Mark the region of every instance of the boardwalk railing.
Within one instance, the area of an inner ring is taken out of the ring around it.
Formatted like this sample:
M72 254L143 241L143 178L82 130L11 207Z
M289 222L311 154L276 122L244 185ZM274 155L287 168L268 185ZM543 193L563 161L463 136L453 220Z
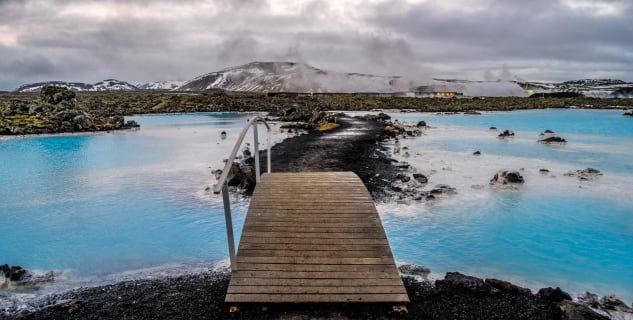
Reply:
M221 175L213 189L215 194L222 194L226 225L231 269L236 270L235 244L234 240L230 202L228 188L228 181L233 177L232 166L242 143L251 125L253 129L253 136L256 182L260 182L260 166L258 132L257 128L258 124L264 124L267 130L267 172L271 173L271 128L262 117L257 116L250 119L238 138L222 171Z

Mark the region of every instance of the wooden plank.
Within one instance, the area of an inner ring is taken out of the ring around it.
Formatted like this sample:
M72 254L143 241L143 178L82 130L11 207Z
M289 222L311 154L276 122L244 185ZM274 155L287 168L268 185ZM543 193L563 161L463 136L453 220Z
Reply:
M285 238L277 237L269 237L265 238L259 237L252 237L242 234L240 245L247 243L262 243L285 244L309 244L328 245L337 246L343 244L350 245L359 244L363 244L363 243L372 245L381 244L388 244L386 239L378 238L367 239L363 238L349 238L344 240L331 238L332 239L314 238L296 237L292 238L284 237Z
M309 225L310 226L316 228L328 228L332 229L337 228L339 229L344 228L379 228L383 226L377 221L345 222L347 223L336 222L312 221L308 224L304 223L298 223L295 221L274 221L272 222L268 221L254 220L249 222L249 227L254 228L287 228L291 227L298 228L305 225L307 229Z
M329 287L356 287L368 285L368 281L371 281L371 285L378 286L393 286L394 282L394 278L382 279L288 279L254 278L239 278L232 282L232 286L311 286L322 287L320 286Z
M313 225L293 226L259 226L245 225L243 228L244 231L259 232L271 232L292 233L296 233L300 235L304 233L361 233L369 235L381 235L382 228L376 227L345 227L339 226L331 227L311 224Z
M277 238L314 238L319 239L323 238L323 233L317 232L292 233L282 232L271 232L249 231L245 231L241 234L245 237ZM357 233L336 233L332 232L327 234L327 237L331 239L377 239L381 238L380 236L375 234ZM343 244L345 242L341 241L337 243Z
M386 273L394 278L399 278L399 274L394 270L392 265L388 264L354 265L343 265L335 264L331 265L325 264L304 264L300 265L296 264L275 264L253 263L242 263L240 266L240 270L236 270L234 274L242 275L247 271L275 271L298 272L315 272L326 273L325 275L330 272L339 274L339 276L344 275L348 278L354 278L365 277L368 275L361 272L367 272ZM277 274L278 277L284 277L284 274ZM265 274L266 278L271 275ZM253 273L251 276L255 276ZM306 275L301 276L305 277Z
M278 294L274 295L268 294L227 294L226 301L233 303L339 303L343 302L352 303L408 303L409 301L407 294L330 294L326 295L322 294L307 294L303 295L293 294Z
M364 271L360 272L342 272L330 271L326 272L320 271L252 271L249 270L245 271L239 271L239 275L233 273L231 280L243 278L245 279L252 278L292 279L357 279L361 278L368 279L391 279L395 281L400 281L400 279L395 271L391 272Z
M391 251L384 248L377 250L286 250L282 249L270 250L251 250L240 248L238 254L242 257L299 257L314 258L318 257L331 258L374 258L389 257L392 255Z
M379 286L365 281L365 283L355 287L349 286L315 286L309 285L265 286L233 285L228 288L228 294L314 294L396 294L406 293L401 285L389 285Z
M387 264L394 261L392 258L383 257L375 258L361 258L353 257L349 258L341 257L256 257L240 256L239 253L236 259L239 269L239 263L263 263L272 264L276 263L289 264L362 264Z
M387 243L380 245L368 245L364 243L358 244L345 244L333 246L326 244L290 244L284 243L280 244L262 243L241 243L239 248L243 253L246 250L272 250L295 251L317 250L318 251L339 251L337 250L347 251L354 250L352 251L368 250L372 251L377 250L391 250Z

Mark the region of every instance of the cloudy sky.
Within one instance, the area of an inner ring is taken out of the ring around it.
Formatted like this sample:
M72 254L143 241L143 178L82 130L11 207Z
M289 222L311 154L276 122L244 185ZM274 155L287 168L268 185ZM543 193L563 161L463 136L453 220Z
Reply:
M504 78L550 81L607 77L633 82L633 1L627 0L285 0L117 0L103 1L81 0L0 0L0 90L11 90L24 83L51 80L77 81L93 83L110 77L134 83L164 80L185 80L230 66L256 61L300 61L328 70L405 76L422 81L433 77L481 80Z

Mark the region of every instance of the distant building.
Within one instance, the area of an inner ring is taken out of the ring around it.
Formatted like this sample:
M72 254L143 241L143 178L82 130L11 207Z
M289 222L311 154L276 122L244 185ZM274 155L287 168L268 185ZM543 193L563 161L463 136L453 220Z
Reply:
M463 96L463 93L448 89L448 86L440 85L429 85L427 86L422 86L416 87L414 92L414 96L420 98L451 98L459 96Z

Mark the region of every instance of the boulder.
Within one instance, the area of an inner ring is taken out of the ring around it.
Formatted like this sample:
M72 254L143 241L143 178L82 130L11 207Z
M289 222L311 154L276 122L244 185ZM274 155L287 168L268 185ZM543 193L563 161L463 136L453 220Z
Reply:
M538 291L537 296L538 298L552 302L560 302L564 300L572 300L571 296L569 294L558 287L557 288L547 287L548 288L543 288Z
M500 184L504 185L511 184L522 184L525 182L523 177L521 176L519 172L513 171L499 170L490 181L490 184Z
M485 295L499 292L499 290L484 282L484 280L472 276L464 275L458 272L447 272L445 278L442 280L437 280L435 283L435 290L439 292L462 293L468 293L483 294Z
M477 150L478 151L473 152L473 156L474 155L476 156L481 155L481 151Z
M555 132L551 130L547 129L539 135L543 136L548 135L553 135Z
M571 171L564 174L566 176L571 176L571 177L575 176L579 178L581 180L592 180L597 178L603 175L599 170L592 168L586 168L588 169L581 170Z
M428 267L423 266L415 264L403 264L398 267L399 272L406 275L412 275L421 276L425 278L426 278L431 271Z
M428 178L424 175L420 173L414 173L413 175L413 179L420 183L424 183L423 184L428 182Z
M562 320L607 320L611 318L599 314L588 307L568 300L563 300L565 301L560 302L559 306Z
M428 126L427 125L425 121L418 121L418 124L417 122L416 127L420 128Z
M24 279L27 274L27 270L19 266L13 266L9 267L8 263L0 266L0 270L5 278L11 281L20 281Z
M601 308L600 300L598 296L599 295L594 294L590 292L586 292L577 296L578 300L579 301L588 306L592 308L598 309Z
M542 168L538 170L540 171L539 172L543 174L546 174L550 172L548 169Z
M538 143L545 144L564 144L568 142L564 139L560 137L556 136L552 136L541 140L538 140Z
M530 289L518 286L506 281L495 279L485 279L485 283L503 292L524 295L531 295L532 293Z
M499 134L498 137L500 138L504 138L513 137L515 135L513 131L509 130L505 130Z
M601 306L602 304L602 309L609 311L615 311L620 312L633 313L633 308L630 307L623 302L614 295L609 295L604 297L600 300Z
M496 127L492 126L488 128L490 129L489 130L493 131L497 131L499 129Z
M70 102L74 100L76 96L75 92L68 90L67 88L54 86L45 86L41 89L39 99L40 97L40 102L49 104L56 105L64 101Z
M380 113L376 115L374 115L368 114L362 117L366 119L366 120L377 121L385 122L390 120L391 118L390 116L382 112Z

